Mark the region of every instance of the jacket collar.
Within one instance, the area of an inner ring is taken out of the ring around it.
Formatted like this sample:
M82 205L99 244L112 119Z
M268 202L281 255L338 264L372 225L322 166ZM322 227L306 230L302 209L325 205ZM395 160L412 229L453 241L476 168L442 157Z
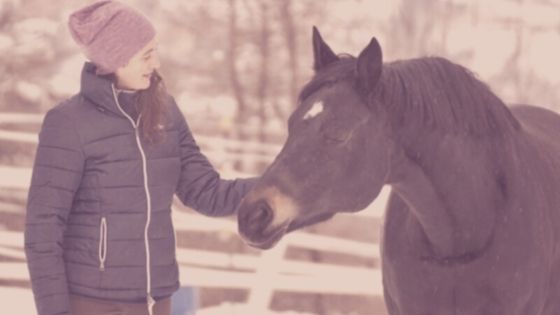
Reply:
M81 81L80 94L82 95L92 103L100 110L107 110L122 116L122 114L116 104L115 97L118 93L110 77L106 76L101 76L96 74L96 66L92 63L86 62L83 67L81 75Z

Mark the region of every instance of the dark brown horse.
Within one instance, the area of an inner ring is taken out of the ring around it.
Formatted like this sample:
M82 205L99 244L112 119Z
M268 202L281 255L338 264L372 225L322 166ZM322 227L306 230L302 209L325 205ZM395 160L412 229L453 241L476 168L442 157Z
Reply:
M330 218L337 212L354 212L363 209L377 197L383 185L391 185L392 191L386 210L382 239L382 268L386 305L391 315L559 315L560 308L560 117L551 111L531 106L508 107L468 70L441 58L423 58L383 64L380 46L375 37L358 57L335 55L314 28L313 41L316 74L300 93L300 103L288 122L288 139L279 155L239 207L239 232L249 245L265 249L272 247L286 232Z

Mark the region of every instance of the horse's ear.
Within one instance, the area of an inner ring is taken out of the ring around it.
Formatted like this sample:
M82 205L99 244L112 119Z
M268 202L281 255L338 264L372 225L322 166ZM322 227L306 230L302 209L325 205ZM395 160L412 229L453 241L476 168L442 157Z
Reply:
M334 53L329 46L325 43L316 27L313 25L313 33L312 37L314 57L314 70L318 71L329 64L340 59Z
M369 90L375 86L381 75L382 67L382 53L381 48L376 38L374 37L367 46L360 54L357 61L357 78L359 87L365 91Z

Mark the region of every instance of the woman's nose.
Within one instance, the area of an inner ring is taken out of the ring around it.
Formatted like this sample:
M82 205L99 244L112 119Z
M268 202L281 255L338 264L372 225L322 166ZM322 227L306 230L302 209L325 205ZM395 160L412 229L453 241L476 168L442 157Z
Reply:
M159 56L155 54L151 61L151 65L152 69L157 70L159 69L161 64L160 63Z

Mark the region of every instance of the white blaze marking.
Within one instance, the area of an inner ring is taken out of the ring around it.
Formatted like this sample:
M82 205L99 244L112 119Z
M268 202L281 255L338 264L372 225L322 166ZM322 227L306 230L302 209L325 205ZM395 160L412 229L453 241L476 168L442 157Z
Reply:
M311 119L322 113L324 109L323 103L322 101L318 101L314 103L309 111L304 115L303 119L306 120Z

